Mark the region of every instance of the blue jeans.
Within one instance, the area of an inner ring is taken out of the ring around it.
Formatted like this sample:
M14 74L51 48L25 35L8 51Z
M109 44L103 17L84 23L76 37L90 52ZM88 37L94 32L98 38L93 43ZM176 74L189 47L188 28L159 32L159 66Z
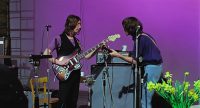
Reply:
M148 65L144 67L145 74L143 75L147 75L147 82L151 81L155 83L158 82L159 79L162 72L162 65ZM155 93L153 92L149 92L146 87L144 83L144 86L142 88L142 98L141 100L142 108L152 108L151 102L153 94Z

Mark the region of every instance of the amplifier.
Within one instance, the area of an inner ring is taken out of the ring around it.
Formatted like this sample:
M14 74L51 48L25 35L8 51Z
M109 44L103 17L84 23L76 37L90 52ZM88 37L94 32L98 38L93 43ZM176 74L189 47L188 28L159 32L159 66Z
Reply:
M0 37L0 55L4 55L4 37Z
M133 85L132 87L134 80L134 73L132 70L132 66L129 64L108 64L108 66L106 70L105 65L101 64L97 64L99 65L91 65L91 74L94 75L95 82L92 84L91 89L91 101L91 108L104 108L102 107L109 108L133 108L134 104L134 100L133 97L135 96L133 90ZM104 74L106 71L106 75Z
M111 57L108 55L104 55L103 52L102 53L101 51L97 53L96 56L96 63L98 64L105 63L105 59L107 62L108 63L127 63L127 64L129 63L119 58L115 57ZM117 51L124 56L129 56L129 51Z

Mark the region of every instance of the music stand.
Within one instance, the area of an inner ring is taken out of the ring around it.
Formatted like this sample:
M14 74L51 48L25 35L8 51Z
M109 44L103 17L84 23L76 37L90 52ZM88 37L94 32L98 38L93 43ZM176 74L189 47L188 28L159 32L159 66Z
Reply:
M35 100L34 98L35 102L34 104L35 108L39 108L39 100L38 85L38 81L37 83L38 79L39 76L38 75L39 71L40 59L42 59L52 58L52 55L30 55L29 60L30 58L30 63L33 64L34 68L34 78L35 82L34 80L35 90Z

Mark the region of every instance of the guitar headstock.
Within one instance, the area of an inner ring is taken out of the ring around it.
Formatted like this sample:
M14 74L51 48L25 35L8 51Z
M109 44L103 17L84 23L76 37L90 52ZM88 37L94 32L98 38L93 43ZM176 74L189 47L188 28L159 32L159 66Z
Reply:
M108 41L114 41L118 38L120 38L120 34L116 34L108 36L107 40L108 38Z

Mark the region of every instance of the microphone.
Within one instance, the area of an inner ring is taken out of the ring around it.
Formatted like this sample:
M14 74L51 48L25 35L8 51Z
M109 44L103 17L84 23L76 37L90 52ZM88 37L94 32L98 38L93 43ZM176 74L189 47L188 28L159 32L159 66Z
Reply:
M135 34L137 39L139 36L138 30L139 31L141 26L139 25L137 25L136 27L136 31Z
M136 32L138 32L140 30L141 26L139 24L136 28Z
M47 25L49 24L45 25L47 31L49 31L49 28L51 28L51 25Z
M47 24L47 25L44 26L47 27L51 28L52 26Z

